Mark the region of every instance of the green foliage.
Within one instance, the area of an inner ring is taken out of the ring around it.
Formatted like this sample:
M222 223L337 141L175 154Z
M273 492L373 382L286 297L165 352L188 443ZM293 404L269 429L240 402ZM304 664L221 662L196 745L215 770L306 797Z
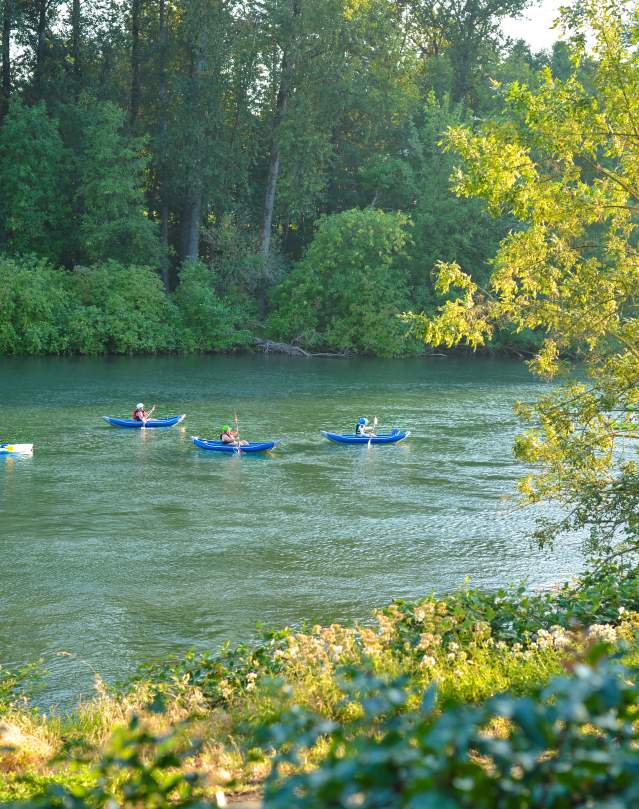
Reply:
M7 250L16 253L36 253L53 261L60 261L66 253L66 241L71 235L69 224L70 209L69 205L70 155L63 145L56 120L49 117L43 102L29 108L17 100L12 105L0 128L0 237Z
M348 699L357 707L351 713L359 718L349 723L329 723L295 711L279 721L272 736L281 750L266 788L265 805L266 809L345 809L354 805L371 809L399 809L464 807L517 809L542 806L552 808L598 804L629 806L639 799L636 775L639 732L635 717L638 695L637 670L630 671L611 662L597 666L577 664L570 677L564 675L526 697L500 696L479 707L451 707L438 716L434 712L435 688L425 691L418 710L404 710L409 697L401 681L387 683L372 676L354 675ZM315 772L290 775L283 769L299 763L299 754L321 738L329 745L328 754ZM497 723L507 723L506 731L498 732Z
M54 269L43 259L32 257L19 260L0 256L0 353L5 355L22 354L59 354L69 351L68 323L73 304L69 291L70 284L67 273Z
M530 329L544 335L543 344L530 367L545 379L561 375L563 383L533 405L517 406L530 430L515 442L515 455L536 468L519 486L525 502L559 501L563 517L540 522L536 536L543 545L572 530L587 535L586 551L600 556L635 551L639 545L639 470L634 449L639 433L634 413L639 407L639 323L635 303L639 293L637 209L639 168L632 132L639 112L639 29L625 17L625 4L588 2L564 14L564 25L574 36L572 74L562 81L545 68L534 89L515 82L506 93L506 113L477 132L463 126L450 128L447 147L463 160L455 179L458 195L483 199L494 214L514 216L522 225L500 242L489 283L480 285L456 263L441 263L437 288L444 294L456 286L455 296L443 303L436 317L410 316L429 344L482 346L500 327L520 333ZM568 352L583 361L578 370L561 362ZM591 61L589 72L579 68Z
M144 205L143 176L148 160L142 157L142 141L134 139L124 133L124 112L110 103L86 103L80 107L81 146L76 158L77 188L73 205L77 213L79 236L79 261L95 262L111 259L125 263L159 266L161 252L157 228L149 219Z
M182 329L181 338L186 351L221 351L248 345L252 337L246 328L247 312L239 306L221 298L216 289L216 278L212 270L200 261L190 261L185 264L180 273L180 284L174 295L174 299L182 319Z
M167 296L157 273L145 266L125 266L115 261L108 261L86 267L80 266L71 271L54 268L42 259L30 258L17 259L0 256L0 353L7 355L62 354L72 353L84 355L154 353L177 351L223 351L250 343L245 309L220 297L215 289L213 273L199 261L185 268L181 284L174 296Z
M78 267L72 272L73 290L76 304L69 320L69 350L81 354L118 354L166 352L179 348L178 315L174 303L165 293L159 275L147 267L121 265L113 260L89 267Z
M186 682L200 690L211 707L233 708L240 701L247 702L246 712L275 711L278 700L267 695L268 683L281 678L291 686L297 699L308 706L322 704L325 718L336 718L342 694L334 675L336 666L347 664L366 667L372 664L378 672L404 673L415 687L437 679L443 700L459 699L477 701L509 687L523 693L559 671L562 655L582 642L581 633L588 627L611 627L597 631L612 639L618 635L614 627L630 621L619 637L634 627L639 598L639 571L626 565L610 565L584 574L578 582L567 584L552 592L531 593L522 587L487 592L471 588L439 598L434 596L418 601L396 601L374 615L374 621L351 627L303 627L298 634L289 629L265 633L259 645L224 646L216 655L190 653L183 659L144 667L139 675L161 689L168 683ZM262 683L264 699L253 698Z
M274 336L298 342L305 346L390 356L400 354L406 349L406 339L397 315L408 301L407 274L403 261L405 256L404 249L409 239L407 216L369 209L348 211L320 219L316 236L303 258L274 291L273 312L269 319L269 330Z
M185 726L174 728L169 734L159 735L154 733L134 715L127 725L116 730L112 735L96 766L81 780L72 779L70 784L51 783L29 800L7 801L4 806L25 809L95 809L107 805L116 805L122 809L133 809L142 806L152 809L186 809L190 807L218 807L218 800L206 800L203 796L206 779L196 771L186 772L181 769L187 761L194 758L200 749L199 742L187 738ZM84 756L77 750L66 755L72 760L83 761Z

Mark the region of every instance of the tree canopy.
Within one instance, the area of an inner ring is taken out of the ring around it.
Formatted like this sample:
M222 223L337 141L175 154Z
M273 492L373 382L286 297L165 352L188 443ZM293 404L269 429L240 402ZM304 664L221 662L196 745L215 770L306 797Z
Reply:
M636 550L639 542L639 468L636 453L639 426L635 412L639 410L639 255L637 248L639 233L639 20L636 6L615 0L605 5L591 0L564 14L563 23L572 41L573 72L561 80L546 67L536 88L516 82L505 90L505 114L474 131L466 126L451 126L446 137L447 148L462 160L454 183L459 196L484 199L493 215L511 215L521 224L501 241L488 282L481 285L455 262L439 264L437 286L441 293L452 293L433 317L412 316L427 343L449 346L465 342L474 347L484 344L496 327L505 325L518 331L533 328L544 334L543 346L531 362L534 372L561 383L534 403L521 403L517 408L531 428L516 441L516 454L537 468L519 485L527 502L558 499L566 516L539 523L538 538L547 543L566 530L588 530L588 548L601 555ZM586 59L592 68L583 76Z
M433 310L431 267L436 258L457 259L479 281L486 277L488 259L510 224L508 217L491 220L482 201L454 198L448 184L454 160L438 144L447 125L477 122L504 106L492 83L525 78L535 84L539 67L559 63L556 53L533 54L525 44L509 42L499 33L503 17L523 10L527 0L471 0L433 4L423 0L210 0L123 0L0 0L2 25L0 123L0 253L13 259L34 255L64 270L111 262L149 267L161 276L166 292L175 293L182 279L194 280L193 262L203 261L215 300L232 299L255 332L267 336L269 322L292 336L294 324L283 325L280 282L288 289L300 260L308 273L313 238L339 233L345 212L370 208L404 221L406 262L393 280L402 307ZM389 355L416 348L416 341L355 339L359 315L341 330L320 328L328 351L348 345ZM370 295L364 318L382 335L391 310ZM205 322L205 303L196 322Z

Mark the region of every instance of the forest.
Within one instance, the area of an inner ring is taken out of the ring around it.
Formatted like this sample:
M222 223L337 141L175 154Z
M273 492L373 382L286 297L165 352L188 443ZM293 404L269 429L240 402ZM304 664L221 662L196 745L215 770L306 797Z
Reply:
M449 126L477 127L503 111L505 88L515 81L535 87L544 66L561 80L572 72L568 46L558 41L551 52L532 53L524 42L507 40L500 31L504 18L523 12L527 0L322 0L71 0L3 0L0 126L0 354L107 354L226 351L249 346L256 337L283 341L311 351L396 356L424 351L423 344L397 316L404 311L432 313L440 300L432 276L435 261L455 261L480 284L490 276L490 260L516 220L507 213L490 214L484 201L453 195L449 182L457 161L442 142ZM492 347L536 347L534 331L494 333Z

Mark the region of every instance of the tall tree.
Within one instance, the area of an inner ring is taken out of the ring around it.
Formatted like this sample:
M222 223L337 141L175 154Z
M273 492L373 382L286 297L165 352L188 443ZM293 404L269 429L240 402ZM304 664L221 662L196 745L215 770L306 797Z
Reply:
M293 78L299 46L299 25L301 13L301 0L287 0L283 18L280 23L279 48L281 52L272 125L270 150L260 238L262 255L267 258L270 252L272 221L280 169L281 147L281 132L292 87Z
M531 0L401 0L402 7L408 10L412 20L413 28L426 46L426 54L437 55L445 51L452 67L452 81L451 92L453 100L466 102L474 106L477 100L477 84L482 72L483 57L501 40L501 24L505 17L519 15Z
M141 84L141 39L140 30L143 0L131 0L131 78L130 93L129 116L129 125L133 131L136 126L140 106Z
M13 4L14 0L4 0L3 5L2 28L2 96L0 100L0 122L8 110L12 87L11 64L11 35L13 24L14 9Z
M563 17L574 34L573 65L591 59L594 67L590 85L584 85L576 72L562 82L546 69L536 90L515 83L508 92L506 113L477 133L463 127L452 128L447 143L463 162L455 182L458 194L483 198L494 213L508 212L524 225L500 242L489 284L478 285L456 263L439 266L439 288L444 294L454 287L458 290L433 319L417 318L429 343L480 345L497 326L507 324L514 330L538 329L546 339L530 367L544 377L563 381L535 402L517 407L530 429L514 444L517 456L533 465L533 472L520 483L521 492L528 503L551 499L562 505L558 518L540 522L537 536L542 543L551 542L569 530L588 536L587 549L603 556L639 550L639 467L636 450L639 433L639 319L636 314L639 297L639 33L635 13L626 18L624 2L616 0L604 5L596 0L587 0ZM561 361L568 352L582 360L577 368Z
M72 17L71 21L72 27L72 60L73 82L75 101L78 98L81 87L82 75L81 52L81 7L80 0L72 0Z
M163 260L161 268L163 282L166 292L170 290L169 263L169 215L168 184L168 118L169 114L167 74L168 46L166 8L166 0L159 0L158 11L158 120L157 135L155 147L155 169L157 177L157 197L159 209L160 232Z

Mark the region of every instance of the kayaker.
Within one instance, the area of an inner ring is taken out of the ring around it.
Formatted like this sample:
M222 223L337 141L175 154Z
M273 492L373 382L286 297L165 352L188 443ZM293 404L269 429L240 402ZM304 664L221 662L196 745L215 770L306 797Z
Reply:
M230 425L226 424L221 427L220 437L220 441L226 444L232 444L236 446L245 446L249 443L243 439L238 441L239 435L239 430L233 430Z
M357 422L355 430L355 434L359 436L374 435L373 428L368 426L369 423L367 418L361 417Z
M138 403L135 409L132 414L132 419L138 421L146 422L151 416L156 408L155 404L148 413L145 411L143 403Z

